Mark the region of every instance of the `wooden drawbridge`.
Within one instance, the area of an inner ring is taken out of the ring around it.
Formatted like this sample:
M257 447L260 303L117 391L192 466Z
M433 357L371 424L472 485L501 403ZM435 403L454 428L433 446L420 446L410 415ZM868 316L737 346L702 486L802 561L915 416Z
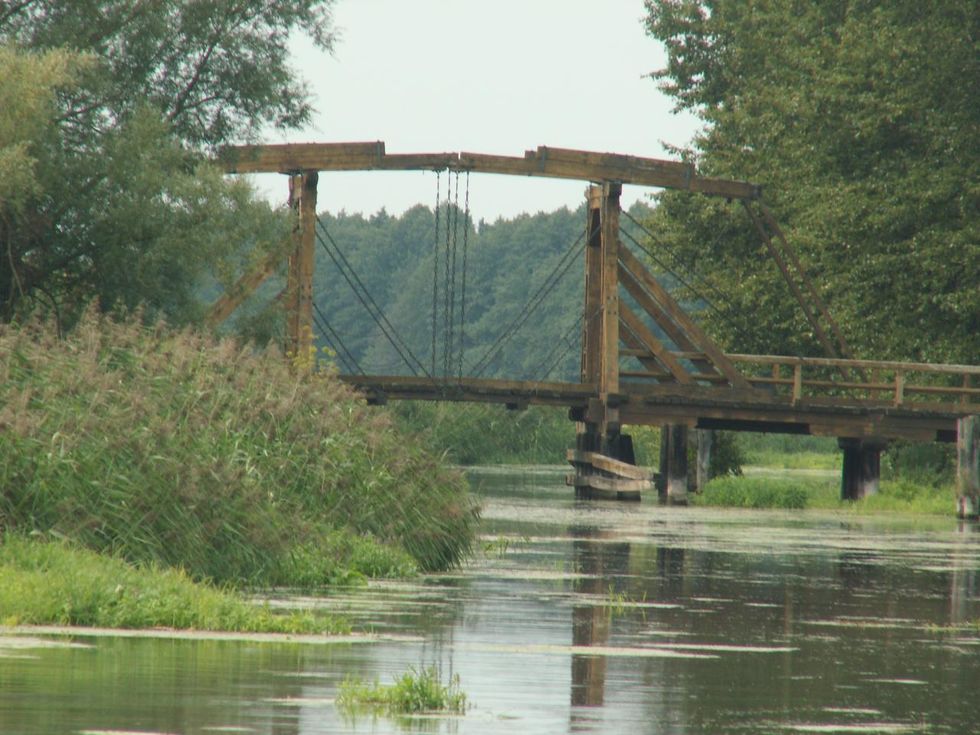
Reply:
M761 188L750 183L699 176L690 164L613 154L540 147L518 158L474 153L388 154L382 142L232 147L223 151L218 160L228 173L278 172L288 175L296 223L293 239L247 274L213 306L210 319L215 323L227 317L287 257L289 265L284 299L287 316L287 351L306 355L313 340L313 259L319 172L363 170L429 170L575 179L588 182L581 364L579 382L533 382L431 374L420 376L341 375L375 403L393 399L492 402L518 408L531 404L565 406L577 424L577 444L568 456L576 471L570 483L605 496L631 496L646 488L649 477L633 469L632 444L622 429L629 424L665 426L661 466L664 495L682 502L687 492L687 431L721 429L837 436L844 453L842 493L852 498L876 490L881 450L889 440L955 441L966 423L974 427L980 408L980 366L853 360L842 335L773 216L761 201ZM672 188L741 202L827 354L825 358L728 354L704 332L620 238L620 197L623 185ZM966 465L976 487L976 447Z

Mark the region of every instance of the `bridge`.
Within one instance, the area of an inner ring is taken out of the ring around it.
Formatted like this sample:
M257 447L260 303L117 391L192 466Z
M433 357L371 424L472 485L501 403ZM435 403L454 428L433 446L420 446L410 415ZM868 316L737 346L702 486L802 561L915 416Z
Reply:
M307 355L313 343L313 261L317 230L317 183L321 171L442 171L572 179L586 182L585 287L581 313L581 365L579 382L519 381L436 373L434 345L432 369L413 376L345 373L340 376L375 404L394 399L499 403L517 409L534 404L566 407L577 428L576 447L568 453L576 472L569 480L580 493L611 497L636 497L652 480L634 467L632 442L622 428L631 425L663 426L659 491L666 499L684 503L687 491L687 446L689 431L718 429L834 436L843 450L842 497L853 499L877 491L881 451L892 440L959 442L960 514L975 516L980 509L980 475L977 468L980 440L980 366L855 360L837 324L754 183L700 176L688 163L541 146L518 157L474 153L388 154L382 142L240 146L223 149L217 160L227 173L279 173L287 175L295 223L292 240L244 275L213 307L208 318L218 324L288 258L285 304L287 352ZM620 224L622 186L670 188L740 202L791 290L827 357L729 354L710 338L622 240Z

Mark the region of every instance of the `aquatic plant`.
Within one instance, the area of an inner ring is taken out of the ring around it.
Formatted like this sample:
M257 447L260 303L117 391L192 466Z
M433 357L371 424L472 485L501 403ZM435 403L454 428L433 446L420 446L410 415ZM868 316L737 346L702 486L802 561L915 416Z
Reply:
M42 541L6 534L0 544L0 623L5 625L34 624L74 625L119 628L170 628L216 631L302 633L340 633L349 631L349 624L334 616L294 612L277 613L267 607L250 604L233 592L193 581L181 570L162 568L153 564L136 567L124 561L58 541Z
M346 678L342 684L336 702L337 706L351 713L359 709L378 710L388 714L408 714L432 712L443 712L464 713L466 708L466 695L462 692L458 674L450 677L448 684L443 685L438 667L434 665L420 670L411 668L394 681L393 685L367 684L356 678Z
M370 408L329 372L293 372L279 354L192 332L144 326L137 317L115 321L90 310L65 340L47 322L0 327L0 529L57 534L135 562L156 562L185 569L192 578L262 585L320 585L364 575L402 573L410 568L439 569L458 563L469 551L478 515L462 477L393 426L384 413Z

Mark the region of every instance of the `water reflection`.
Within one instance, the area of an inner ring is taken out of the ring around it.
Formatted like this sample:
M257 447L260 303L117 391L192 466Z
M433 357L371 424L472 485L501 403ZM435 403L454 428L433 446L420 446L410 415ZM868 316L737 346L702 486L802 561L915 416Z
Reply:
M944 631L941 626L980 619L980 533L952 522L927 529L836 517L576 503L542 471L515 483L500 472L484 484L486 552L460 573L405 583L387 583L297 603L349 612L366 628L403 637L368 644L321 646L99 639L89 648L27 651L33 658L7 658L0 638L0 732L32 734L94 730L190 733L229 731L314 735L337 732L393 733L600 732L710 733L823 731L960 733L975 730L975 689L980 677L980 630ZM440 664L444 678L455 672L476 708L460 720L344 719L330 703L345 675L387 682L410 667Z

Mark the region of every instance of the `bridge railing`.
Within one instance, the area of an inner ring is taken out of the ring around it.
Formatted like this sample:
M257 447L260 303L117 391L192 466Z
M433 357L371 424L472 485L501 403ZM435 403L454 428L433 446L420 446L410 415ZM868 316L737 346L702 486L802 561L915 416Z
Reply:
M734 354L726 354L754 387L766 389L794 404L807 400L841 403L857 402L874 405L912 408L930 406L938 409L969 412L971 408L980 412L980 366L884 361ZM691 361L703 360L705 355L695 352L674 352L675 357ZM724 381L720 375L697 375L698 380L710 384Z

